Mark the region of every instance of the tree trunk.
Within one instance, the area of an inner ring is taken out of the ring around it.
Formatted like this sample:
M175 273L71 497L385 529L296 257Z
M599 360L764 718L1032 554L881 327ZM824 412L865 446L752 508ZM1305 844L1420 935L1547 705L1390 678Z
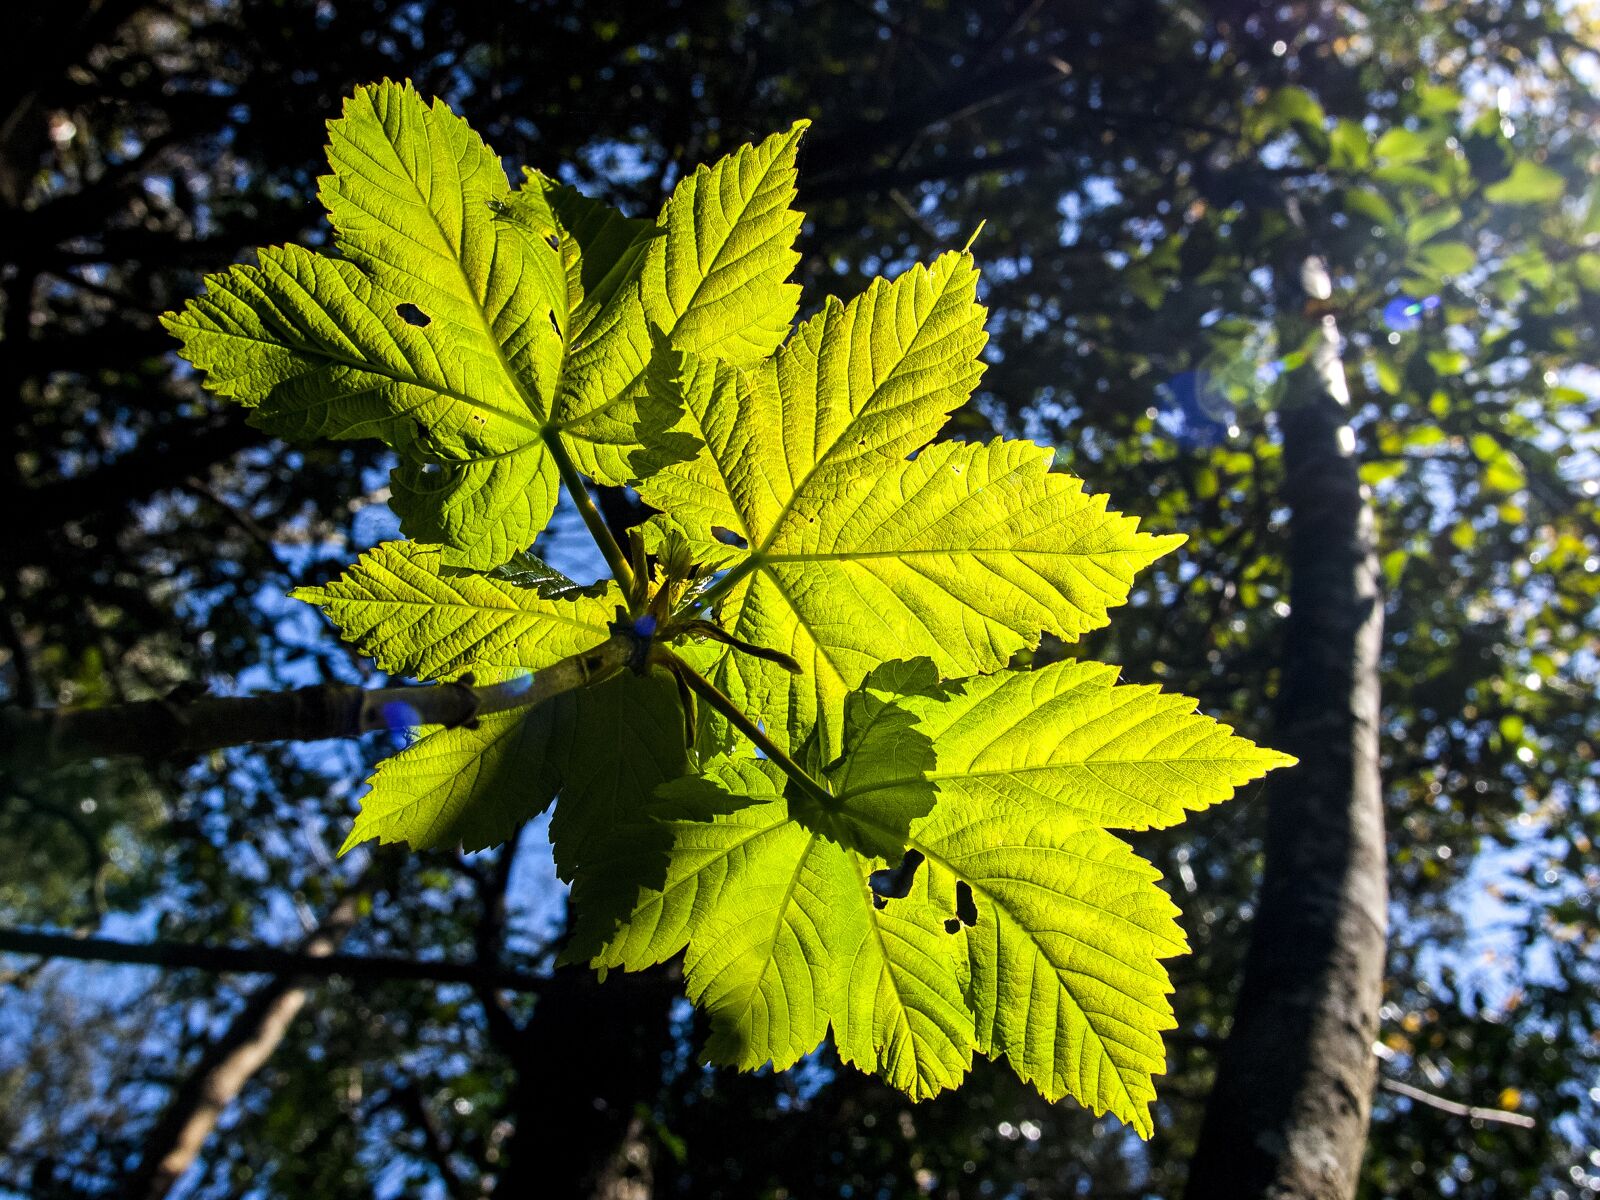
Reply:
M672 1043L669 1010L680 984L670 971L661 968L601 983L588 967L560 967L540 996L533 1017L521 1032L513 1061L517 1076L509 1106L516 1124L493 1196L498 1200L544 1195L586 1197L596 1200L648 1200L652 1190L649 1145L641 1115L656 1101Z
M193 1071L177 1089L161 1118L147 1137L139 1165L130 1176L124 1191L129 1200L162 1200L193 1163L224 1112L277 1049L307 999L310 989L304 977L280 976L256 991L220 1038L206 1049ZM301 949L311 957L331 955L356 921L358 907L354 896L345 896Z
M1386 928L1385 852L1378 742L1381 621L1373 515L1359 477L1335 321L1324 315L1316 327L1297 317L1284 322L1285 345L1303 344L1305 334L1318 333L1313 360L1290 375L1281 413L1286 496L1292 511L1289 534L1290 612L1286 623L1276 745L1300 759L1298 768L1275 774L1268 786L1264 876L1232 1029L1223 1048L1186 1191L1187 1200L1348 1200L1356 1190L1370 1113ZM1301 270L1304 293L1292 306L1328 298L1327 275L1319 260L1308 259Z

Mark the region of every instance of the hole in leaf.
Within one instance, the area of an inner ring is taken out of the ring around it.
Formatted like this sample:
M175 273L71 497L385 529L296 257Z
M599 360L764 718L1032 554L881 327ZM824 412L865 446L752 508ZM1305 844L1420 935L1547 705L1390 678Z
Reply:
M978 915L973 894L969 885L964 881L958 881L956 891L956 915L960 923L968 927L973 927L977 924Z
M403 303L396 306L396 313L408 324L414 327L423 328L431 324L431 318L413 303Z
M879 895L872 895L872 901L875 909L882 910L887 907L887 902L885 898Z
M420 472L424 477L431 478L440 476L443 472L443 467L441 463L429 461L422 464L420 468Z
M559 338L563 335L555 314L553 310L548 310L548 317L552 328Z
M947 933L954 934L960 931L961 927L961 923L957 917L952 917L945 920L944 924L944 928Z
M547 234L544 239L547 245L553 250L559 249L559 238L554 234Z
M716 526L711 531L714 537L721 543L743 549L748 549L748 544L745 538L737 533L724 527Z
M926 857L916 849L909 849L898 866L874 871L869 878L869 885L877 898L888 899L903 899L908 895L917 869Z

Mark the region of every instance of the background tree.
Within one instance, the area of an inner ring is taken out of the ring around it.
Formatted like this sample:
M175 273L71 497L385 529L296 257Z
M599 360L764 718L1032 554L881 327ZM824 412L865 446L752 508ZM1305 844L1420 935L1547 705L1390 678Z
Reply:
M154 316L193 292L197 274L256 244L309 237L322 122L356 82L406 75L459 106L508 160L571 165L574 181L636 212L652 211L676 170L806 114L818 123L801 165L808 304L964 240L981 218L992 339L984 395L957 420L971 437L1001 430L1059 443L1073 471L1191 542L1085 653L1203 696L1207 709L1258 735L1272 723L1290 579L1279 397L1302 352L1281 268L1314 250L1329 263L1359 468L1376 510L1385 611L1381 747L1392 898L1379 1067L1390 1086L1534 1120L1530 1127L1465 1114L1380 1086L1363 1177L1371 1195L1593 1195L1597 950L1594 789L1596 584L1594 351L1600 209L1594 188L1594 32L1584 14L1491 3L1437 13L1391 3L1017 5L782 4L219 5L106 1L31 13L8 37L0 103L6 512L0 560L7 699L30 707L363 678L312 617L278 598L390 533L381 504L346 504L354 480L380 501L386 465L368 444L293 448L261 439L176 370ZM1266 804L1248 798L1146 844L1191 915L1169 1079L1149 1147L1077 1110L1049 1110L991 1071L948 1099L914 1108L822 1056L799 1077L739 1079L693 1067L694 1031L664 986L621 990L574 975L531 992L341 976L320 984L183 1183L194 1194L353 1194L426 1187L464 1196L543 1159L546 1177L679 1194L1177 1194L1243 966ZM13 869L0 886L7 922L173 941L297 943L350 893L367 896L344 951L544 970L561 903L529 834L525 856L332 858L366 754L286 747L7 779L0 817ZM259 981L179 970L82 973L19 958L7 980L5 1181L23 1195L111 1193ZM600 1030L615 1056L599 1066L560 1054Z

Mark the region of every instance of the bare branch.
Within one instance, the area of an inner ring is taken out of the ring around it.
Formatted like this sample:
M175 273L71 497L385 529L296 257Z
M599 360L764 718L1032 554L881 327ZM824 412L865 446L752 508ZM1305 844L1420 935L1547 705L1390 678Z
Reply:
M128 1200L162 1200L194 1162L225 1111L278 1048L309 996L305 975L282 974L257 989L220 1037L206 1047L192 1072L176 1088L164 1112L149 1133L139 1162L124 1189ZM345 895L303 944L300 953L308 962L329 958L356 922L360 908L354 895Z
M631 660L636 644L632 635L618 634L597 646L527 676L477 688L464 681L428 686L372 689L330 684L250 697L202 697L184 701L173 699L79 709L0 709L0 762L16 771L44 769L67 762L117 756L151 758L196 754L233 746L285 740L306 741L355 736L381 729L423 725L463 726L482 716L537 704L615 673Z
M1483 1122L1507 1125L1519 1128L1534 1128L1538 1125L1534 1117L1505 1110L1462 1104L1423 1090L1395 1079L1383 1077L1378 1082L1382 1089L1449 1114Z
M66 933L0 928L0 952L222 973L283 975L293 978L320 978L339 977L370 982L409 981L468 984L509 991L536 992L546 984L541 977L490 963L434 961L406 957L328 953L313 955L307 951L261 946L214 946L168 941L138 943L100 937L77 937Z

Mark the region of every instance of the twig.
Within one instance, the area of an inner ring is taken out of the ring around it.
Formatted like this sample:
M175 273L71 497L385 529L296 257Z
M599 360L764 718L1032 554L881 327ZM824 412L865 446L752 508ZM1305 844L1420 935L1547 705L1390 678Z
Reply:
M1383 1089L1446 1113L1474 1120L1523 1128L1536 1128L1537 1122L1533 1117L1505 1110L1463 1104L1420 1089L1392 1078L1380 1077L1379 1086Z

